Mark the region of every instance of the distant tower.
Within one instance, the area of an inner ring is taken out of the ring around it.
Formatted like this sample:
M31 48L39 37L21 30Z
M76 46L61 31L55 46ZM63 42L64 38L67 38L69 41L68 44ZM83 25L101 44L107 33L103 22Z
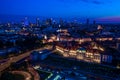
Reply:
M116 49L120 51L120 43L116 43Z
M53 24L56 24L56 20L53 20Z
M53 18L50 18L50 25L54 24L53 23Z
M102 30L104 28L100 25L98 25L97 29L100 30Z
M63 25L63 20L64 19L60 18L59 23L61 25Z
M60 34L58 34L57 37L57 41L60 41Z
M38 18L36 18L36 26L40 26L40 19Z
M89 19L87 19L86 22L87 25L89 25Z
M49 25L52 25L52 20L54 19L51 18L49 19L48 20Z
M9 23L6 24L8 25L6 26L11 27L11 24Z
M60 30L61 26L59 23L59 28Z
M94 27L96 25L96 21L94 19L93 23Z
M100 32L100 35L102 33L103 29L104 28L100 25L98 25L97 30L101 31Z
M53 19L53 27L55 27L56 23L55 19L54 21Z
M58 27L60 28L58 30L57 41L60 41L60 34L61 30L61 26L60 23Z
M29 22L27 17L25 17L24 24L24 26L29 26Z
M44 34L44 39L47 40L47 36L45 35Z
M51 19L47 19L46 21L46 25L52 25L52 17Z
M21 20L21 25L24 26L24 20Z

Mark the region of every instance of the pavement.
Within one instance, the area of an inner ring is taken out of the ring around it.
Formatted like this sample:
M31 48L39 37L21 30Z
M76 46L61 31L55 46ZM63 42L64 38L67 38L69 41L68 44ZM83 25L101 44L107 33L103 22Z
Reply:
M1 64L9 60L9 58L5 59L0 60L0 64Z
M20 74L24 76L25 78L25 80L31 80L32 77L30 73L23 71L12 71L13 74Z
M34 67L30 67L30 65L28 69L30 73L34 76L34 80L40 80L40 76L39 75L33 68Z

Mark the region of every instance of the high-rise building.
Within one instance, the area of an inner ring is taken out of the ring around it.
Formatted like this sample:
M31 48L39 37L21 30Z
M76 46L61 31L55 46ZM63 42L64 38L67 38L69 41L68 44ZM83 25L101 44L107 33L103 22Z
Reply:
M86 22L87 25L89 25L89 19L87 19Z
M100 25L98 25L97 30L101 31L99 33L101 34L103 31L103 27Z
M117 43L116 45L116 49L120 51L120 43Z
M94 19L93 24L94 25L96 25L96 21Z
M100 30L102 30L104 28L100 25L98 25L97 29Z
M51 19L47 19L46 21L46 25L52 25L52 17Z
M6 26L11 27L11 24L9 23L6 24L8 25Z
M63 20L64 19L60 18L59 23L61 25L63 25Z
M36 26L40 26L40 19L38 18L36 18Z
M27 17L25 17L24 22L24 26L29 26L29 22Z
M52 25L53 21L53 18L50 18L49 20L49 24Z
M53 27L55 27L56 23L55 19L54 21L53 19Z

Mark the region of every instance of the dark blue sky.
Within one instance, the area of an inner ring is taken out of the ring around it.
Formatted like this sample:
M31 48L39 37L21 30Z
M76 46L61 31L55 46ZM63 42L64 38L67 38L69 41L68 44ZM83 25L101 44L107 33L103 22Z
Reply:
M120 20L120 0L0 0L0 15L22 15L33 16L37 16L54 17L79 17L88 18L92 18L100 20L111 20L116 21Z

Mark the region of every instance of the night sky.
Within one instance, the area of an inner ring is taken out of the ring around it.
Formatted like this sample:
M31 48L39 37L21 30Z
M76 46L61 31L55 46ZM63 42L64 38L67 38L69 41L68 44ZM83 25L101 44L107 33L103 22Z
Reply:
M95 19L99 21L99 20L106 21L120 21L120 0L0 0L0 15L22 15L33 16L37 16L54 17L65 17L63 18L72 17L89 18L91 18Z

